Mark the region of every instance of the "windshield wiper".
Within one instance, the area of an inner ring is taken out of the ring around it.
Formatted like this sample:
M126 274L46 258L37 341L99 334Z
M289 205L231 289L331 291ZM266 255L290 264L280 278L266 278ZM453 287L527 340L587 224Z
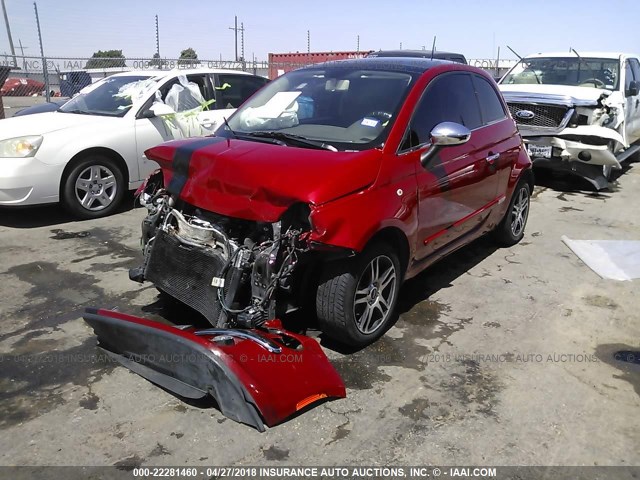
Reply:
M64 113L78 114L91 115L92 115L92 113L84 110L77 109L63 110L61 108L56 111Z
M311 140L303 136L287 133L275 131L257 131L245 133L247 135L257 137L271 138L290 142L291 143L296 143L300 145L319 149L323 149L338 152L337 148L329 144L323 142Z
M236 133L230 126L226 117L227 116L223 116L224 124L227 128L230 133L232 134L233 138L238 138L237 134Z

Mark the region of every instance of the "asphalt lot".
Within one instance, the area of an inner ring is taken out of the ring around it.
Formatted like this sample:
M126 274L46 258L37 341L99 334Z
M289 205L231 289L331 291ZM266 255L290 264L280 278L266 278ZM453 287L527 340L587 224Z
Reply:
M640 365L614 359L616 351L640 352L638 283L601 280L561 243L562 234L575 239L640 239L637 205L640 197L640 163L620 177L613 192L598 194L570 190L566 183L536 187L525 239L510 249L496 249L488 239L480 239L403 286L397 324L376 344L355 353L345 353L327 343L311 328L308 333L318 338L348 386L347 399L327 402L262 434L227 419L211 405L189 405L123 368L98 357L91 329L79 317L84 306L114 307L150 318L189 323L186 312L164 305L153 287L128 281L127 269L140 263L139 228L144 209L126 209L113 217L77 223L56 207L0 212L0 465L232 465L285 464L298 465L404 464L409 465L640 465Z
M42 96L2 96L5 118L10 118L17 112L22 109L32 106L46 103L46 97ZM55 102L63 100L61 97L52 97L51 100Z

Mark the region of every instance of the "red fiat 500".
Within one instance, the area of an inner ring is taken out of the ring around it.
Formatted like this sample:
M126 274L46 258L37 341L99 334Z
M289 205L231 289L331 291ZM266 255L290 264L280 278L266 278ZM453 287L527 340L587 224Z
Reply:
M148 179L140 198L150 212L143 222L144 265L129 272L132 280L152 282L162 292L192 307L217 327L254 328L314 301L320 329L336 340L359 347L373 341L389 327L401 284L454 250L489 232L503 245L513 245L523 237L533 183L530 161L514 123L492 78L480 69L450 62L413 58L371 58L318 64L285 74L264 87L243 105L213 137L169 142L146 151L147 156L160 164L162 170Z

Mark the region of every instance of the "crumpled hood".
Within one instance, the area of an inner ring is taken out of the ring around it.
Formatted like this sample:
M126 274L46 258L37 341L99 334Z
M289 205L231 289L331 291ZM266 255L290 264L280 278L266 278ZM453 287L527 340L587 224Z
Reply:
M96 128L108 128L116 122L122 122L122 118L118 117L110 117L95 115L88 115L54 112L45 112L36 114L8 118L0 121L0 140L22 136L31 135L41 135L64 129L90 125Z
M584 106L591 105L597 105L598 101L603 94L608 96L611 92L609 90L596 88L558 85L520 84L500 84L499 87L504 97L507 102L522 102L528 100L533 100L544 101L545 99L558 101L564 104L573 106L580 105Z
M381 152L375 149L358 152L337 152L276 145L261 142L217 137L209 137L202 139L179 140L165 143L145 151L147 157L158 162L162 166L167 189L188 203L209 211L224 215L256 221L275 222L293 204L300 202L318 205L360 190L373 183L377 176L381 161Z

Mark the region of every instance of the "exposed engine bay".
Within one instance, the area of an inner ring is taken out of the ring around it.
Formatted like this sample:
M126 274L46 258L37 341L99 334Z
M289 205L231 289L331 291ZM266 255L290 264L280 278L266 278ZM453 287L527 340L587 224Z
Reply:
M255 328L295 307L294 281L299 286L298 265L309 250L306 242L309 232L308 207L303 204L293 205L278 222L271 223L232 218L199 209L173 197L162 187L163 181L161 171L149 178L140 196L140 203L147 208L148 214L142 224L142 245L144 253L144 265L130 271L130 279L140 282L149 280L162 292L189 306L203 315L213 326L221 328Z

